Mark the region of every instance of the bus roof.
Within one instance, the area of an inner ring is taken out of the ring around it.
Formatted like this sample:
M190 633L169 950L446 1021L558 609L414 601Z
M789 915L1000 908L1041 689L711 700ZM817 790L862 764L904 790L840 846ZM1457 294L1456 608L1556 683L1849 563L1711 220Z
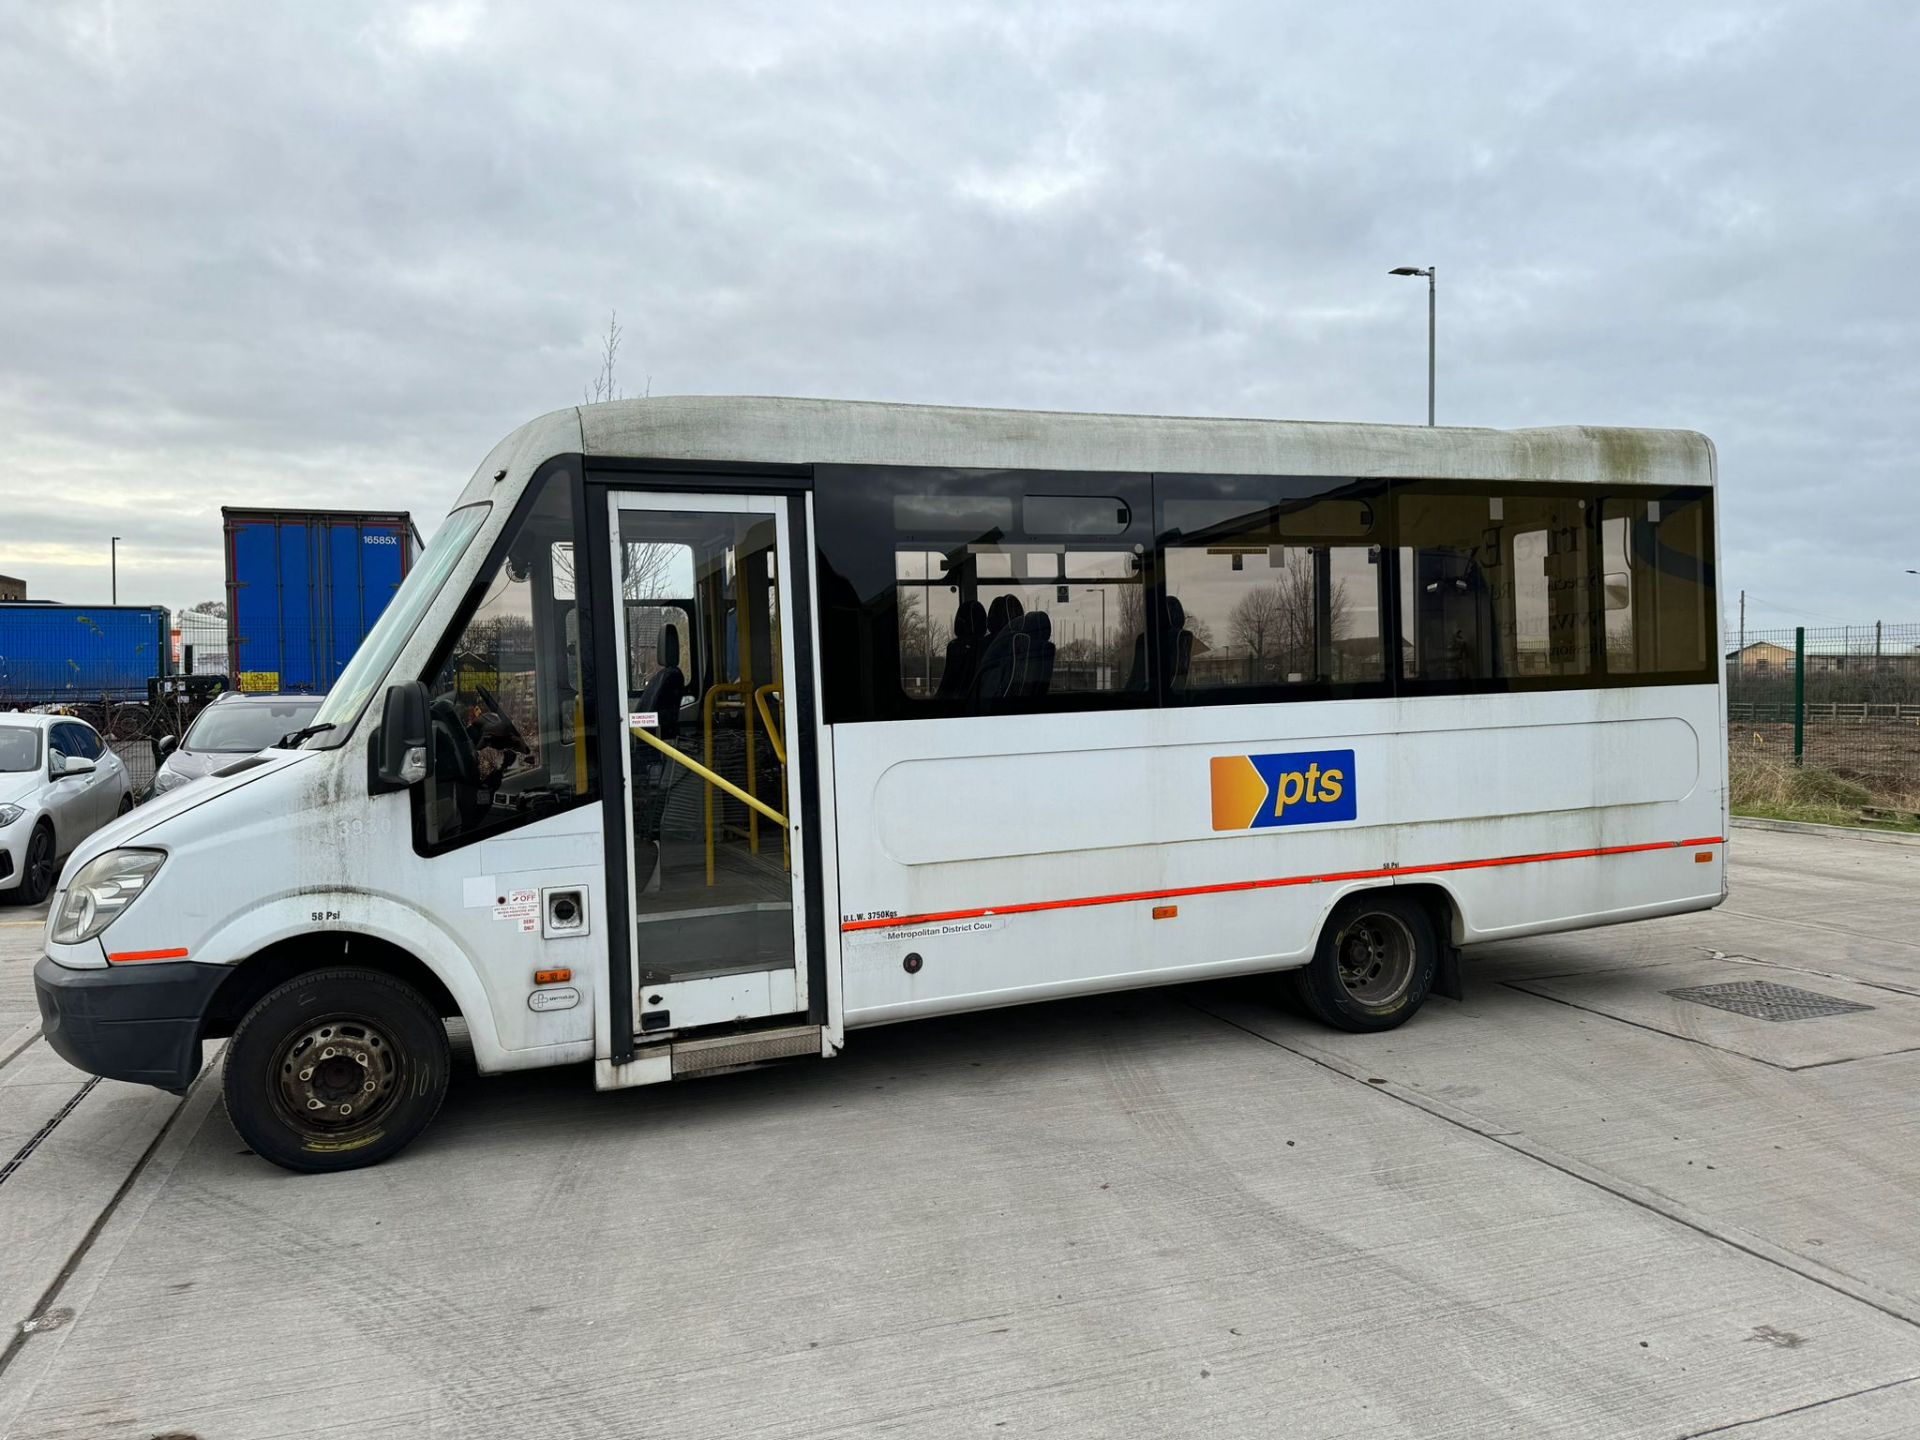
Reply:
M577 450L589 457L785 464L911 465L964 468L1298 475L1712 485L1716 466L1711 441L1692 431L1575 426L1505 429L1007 410L779 397L684 396L624 400L585 406L539 418L501 442L468 489L474 499L501 465Z

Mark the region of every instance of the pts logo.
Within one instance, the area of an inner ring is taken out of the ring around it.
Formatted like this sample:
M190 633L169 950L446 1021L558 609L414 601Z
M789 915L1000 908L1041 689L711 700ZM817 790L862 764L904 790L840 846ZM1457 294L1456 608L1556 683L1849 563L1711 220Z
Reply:
M1215 832L1353 820L1357 815L1353 750L1215 757L1211 758L1212 826Z

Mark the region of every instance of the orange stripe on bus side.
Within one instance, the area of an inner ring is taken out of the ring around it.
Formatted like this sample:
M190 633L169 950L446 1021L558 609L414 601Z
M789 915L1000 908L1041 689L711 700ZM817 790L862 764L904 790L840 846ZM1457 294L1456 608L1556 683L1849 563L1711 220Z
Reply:
M188 958L189 950L184 948L109 953L109 962L118 963L170 960Z
M1387 868L1231 882L1188 887L1057 900L844 922L843 934L957 920L1116 904L1312 884L1404 876L1670 850L1725 843L1724 837L1699 837L1690 839Z

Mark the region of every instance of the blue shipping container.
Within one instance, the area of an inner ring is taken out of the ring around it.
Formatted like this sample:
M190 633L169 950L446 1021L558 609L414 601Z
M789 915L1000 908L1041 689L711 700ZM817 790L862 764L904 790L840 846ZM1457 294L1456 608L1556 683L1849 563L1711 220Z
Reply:
M420 548L419 536L405 512L381 513L223 509L228 588L229 672L237 690L323 693L333 685L410 570Z
M148 678L168 672L170 613L163 607L0 603L0 707L19 707L66 702L146 701Z

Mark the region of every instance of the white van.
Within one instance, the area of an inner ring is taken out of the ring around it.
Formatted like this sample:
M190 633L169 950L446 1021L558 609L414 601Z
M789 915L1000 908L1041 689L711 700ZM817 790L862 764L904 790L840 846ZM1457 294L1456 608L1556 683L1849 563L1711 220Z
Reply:
M991 411L777 399L634 400L553 413L516 430L483 463L358 655L293 746L240 760L117 821L74 854L51 912L36 984L49 1043L86 1070L181 1090L199 1073L204 1040L225 1035L228 1112L254 1151L294 1170L345 1169L391 1156L429 1124L448 1080L447 1018L463 1019L481 1072L587 1062L604 1089L835 1052L859 1026L1134 986L1283 969L1315 1015L1351 1031L1400 1025L1451 978L1458 945L1712 907L1723 897L1726 796L1711 445L1694 433L1578 429L1499 431Z

